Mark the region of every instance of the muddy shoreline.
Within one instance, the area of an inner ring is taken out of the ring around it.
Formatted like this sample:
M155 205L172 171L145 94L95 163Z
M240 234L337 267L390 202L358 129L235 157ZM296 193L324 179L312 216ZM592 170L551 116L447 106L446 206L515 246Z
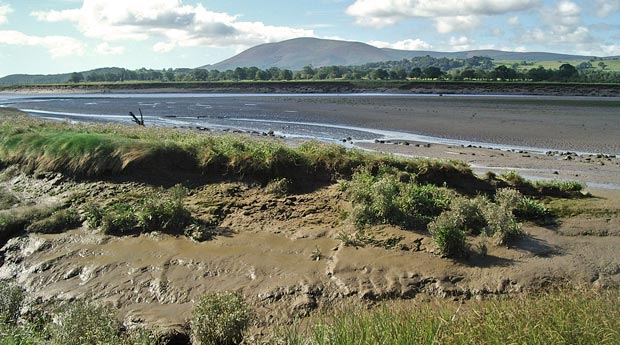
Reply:
M620 97L620 84L582 84L560 83L450 82L401 82L393 81L380 82L330 81L322 82L290 81L288 82L199 82L177 83L144 83L128 84L124 83L92 84L24 85L0 86L0 93L24 93L43 94L66 93L91 93L95 94L108 93L282 93L286 94L313 93L396 93L417 94L520 95L555 96L616 97Z

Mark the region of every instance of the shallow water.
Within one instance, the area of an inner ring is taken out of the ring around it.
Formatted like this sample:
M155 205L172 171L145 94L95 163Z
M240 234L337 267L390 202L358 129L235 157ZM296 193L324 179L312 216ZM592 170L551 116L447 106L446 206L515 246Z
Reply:
M147 126L205 128L217 130L232 129L260 132L272 132L277 135L295 138L312 138L330 142L340 142L345 138L350 138L349 143L365 142L377 140L401 140L452 145L472 145L492 148L525 150L533 152L543 152L554 149L577 151L581 153L592 153L587 150L576 150L572 147L563 147L512 143L504 138L477 138L469 134L441 136L412 131L410 127L403 129L397 128L390 119L391 114L386 113L384 121L372 124L361 124L349 116L325 115L317 116L316 111L307 107L298 107L299 100L325 98L331 102L335 100L343 102L333 106L347 111L348 104L370 98L408 100L439 99L439 95L363 94L195 94L188 93L165 94L152 93L148 94L69 94L47 95L0 95L0 106L12 106L35 116L58 120L132 123L129 110L138 115L141 108ZM531 111L522 101L543 102L545 107L560 107L557 101L582 102L596 106L604 102L610 103L610 99L573 97L509 96L450 95L442 97L444 109L439 117L446 117L446 126L450 126L450 114L452 109L455 113L469 106L474 110L482 104L498 107L524 107L524 111ZM582 105L591 122L596 113L587 111L588 105ZM612 105L620 110L620 100L611 98Z

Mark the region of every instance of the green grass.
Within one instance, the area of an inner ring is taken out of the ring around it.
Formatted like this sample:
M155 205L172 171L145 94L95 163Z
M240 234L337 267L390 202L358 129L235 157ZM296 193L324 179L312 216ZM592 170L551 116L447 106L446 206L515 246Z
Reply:
M0 162L7 164L20 164L34 171L53 171L75 176L101 177L127 173L165 175L167 171L181 170L198 175L205 175L217 178L256 180L265 183L278 178L288 178L294 186L309 185L334 181L339 178L348 178L360 167L385 165L416 174L428 183L452 185L475 179L469 167L462 163L425 160L410 160L346 149L340 146L309 142L295 148L273 140L263 140L240 136L205 135L199 132L175 130L168 128L138 128L118 125L84 124L72 125L65 123L38 120L0 108Z
M545 61L533 62L533 64L526 66L519 65L519 70L523 70L527 69L536 68L540 65L546 69L550 69L557 70L562 64L567 63L576 66L584 62L590 62L590 60L574 60L572 61ZM604 71L611 72L620 72L620 60L616 59L604 59L600 60L592 61L593 69L591 70L600 70L598 63L602 61L607 65ZM520 64L523 61L515 60L494 60L493 62L495 66L500 66L502 65L511 66L516 63Z
M314 322L305 322L303 327L298 325L284 328L283 342L290 344L343 344L498 344L616 344L620 342L620 306L617 301L620 297L619 290L599 291L588 291L563 290L559 291L479 302L469 301L463 305L447 300L421 305L409 305L405 302L391 302L370 310L360 307L347 307L318 316Z
M515 188L525 195L544 196L575 197L584 197L583 191L587 185L577 181L552 180L542 181L531 181L524 178L515 171L509 171L499 175L499 181L504 183L505 186Z

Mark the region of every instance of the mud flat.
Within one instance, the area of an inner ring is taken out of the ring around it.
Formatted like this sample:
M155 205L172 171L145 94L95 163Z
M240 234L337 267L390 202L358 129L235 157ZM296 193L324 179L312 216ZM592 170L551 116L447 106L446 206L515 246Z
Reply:
M620 87L616 84L584 84L562 83L504 83L482 82L443 82L367 81L288 81L286 82L222 82L148 83L71 84L43 85L22 85L0 86L0 93L101 93L188 92L217 93L221 92L240 93L360 93L369 92L392 93L434 94L455 94L474 95L478 94L493 95L527 95L620 97Z
M205 293L225 290L240 293L256 313L250 336L251 341L270 340L275 328L346 303L369 306L381 301L412 299L425 303L433 299L480 300L539 291L552 287L599 289L620 287L620 191L610 188L563 191L525 181L510 183L520 178L483 175L487 169L531 169L562 178L578 175L590 183L610 186L618 183L618 158L600 155L546 155L410 142L358 143L372 149L403 155L433 157L443 160L406 160L351 151L335 146L288 147L272 138L253 142L246 136L223 137L195 132L102 125L44 122L13 113L0 124L2 168L0 182L3 224L35 211L40 215L49 206L77 211L78 220L63 228L33 227L33 219L22 220L21 227L3 228L0 279L11 279L24 288L32 304L88 299L113 306L126 328L150 327L187 332L187 322L197 299ZM360 225L355 215L360 209L346 190L356 168L398 186L412 184L457 198L475 199L477 194L488 195L483 203L496 203L492 195L504 187L517 188L548 210L544 219L519 219L524 233L507 243L490 243L493 238L468 234L467 255L444 256L425 225L397 225L389 219ZM186 229L170 231L165 218L158 228L130 225L128 229L118 227L135 220L134 213L145 213L145 207L121 214L123 222L112 230L97 223L96 210L114 215L118 207L145 202L151 211L160 199L171 195L180 181L188 191L179 199L185 216L192 218ZM446 161L455 158L476 164L481 173L475 177L465 164Z

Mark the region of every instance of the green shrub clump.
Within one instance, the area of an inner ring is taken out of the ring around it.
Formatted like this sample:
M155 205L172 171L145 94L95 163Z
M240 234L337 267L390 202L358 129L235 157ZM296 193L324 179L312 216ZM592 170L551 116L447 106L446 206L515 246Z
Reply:
M191 214L184 206L183 202L188 190L178 185L166 191L160 190L151 192L133 199L129 198L115 201L105 206L99 206L92 204L87 204L84 208L90 227L100 227L103 232L109 234L123 234L141 232L162 231L168 233L181 233L191 221Z
M241 343L244 333L250 322L250 309L243 299L237 294L229 292L216 292L204 295L195 306L192 313L192 317L190 325L191 329L191 339L193 344L210 345L232 345Z
M15 324L18 320L24 299L24 293L21 288L10 283L8 281L0 280L0 323L9 324Z
M442 255L450 257L464 255L467 251L466 234L463 229L464 227L463 221L456 212L450 212L446 211L429 224L429 230L432 236L436 246Z
M116 344L120 343L120 324L116 317L115 313L111 308L95 304L96 303L79 300L73 302L58 312L56 323L51 327L52 343L57 344L75 345L88 344Z
M59 233L76 227L81 224L81 218L76 209L70 208L68 209L61 209L54 212L48 217L35 221L25 228L27 232L38 233Z
M374 176L368 171L356 172L352 180L346 185L346 189L354 205L352 216L356 225L360 226L376 224L389 224L398 225L408 229L424 227L444 210L448 207L451 194L448 190L431 185L419 185L413 182L402 182L397 175L388 173L378 176Z

